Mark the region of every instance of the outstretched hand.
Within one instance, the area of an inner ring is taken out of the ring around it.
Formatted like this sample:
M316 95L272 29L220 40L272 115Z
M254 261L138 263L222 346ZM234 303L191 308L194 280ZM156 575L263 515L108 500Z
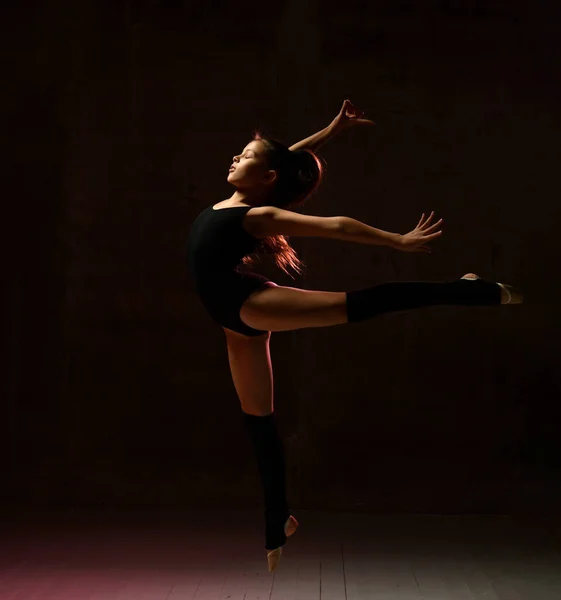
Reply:
M334 119L331 124L331 126L334 130L339 131L353 125L374 125L375 123L368 119L363 119L364 112L357 109L350 100L346 99L343 103L342 107L338 115Z
M426 220L424 212L420 220L415 229L401 237L398 249L408 252L424 252L431 253L431 250L427 243L437 238L442 234L442 230L435 231L443 223L443 218L431 225L430 224L435 212L433 210Z

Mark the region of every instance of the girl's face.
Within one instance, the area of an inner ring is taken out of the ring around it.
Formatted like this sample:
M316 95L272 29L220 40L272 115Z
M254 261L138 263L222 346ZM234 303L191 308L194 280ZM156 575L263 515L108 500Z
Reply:
M276 172L268 168L263 144L257 140L253 140L244 149L242 153L233 157L233 162L228 174L227 181L239 189L258 189L272 185L276 177Z

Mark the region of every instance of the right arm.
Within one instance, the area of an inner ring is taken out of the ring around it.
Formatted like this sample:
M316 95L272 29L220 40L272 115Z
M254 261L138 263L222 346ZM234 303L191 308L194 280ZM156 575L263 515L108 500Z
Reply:
M340 219L340 229L338 239L364 244L373 245L383 245L398 249L400 247L402 235L375 228L353 218L345 216L336 218Z
M431 225L431 221L434 215L433 210L427 219L423 213L420 220L415 229L403 235L384 231L374 228L354 219L347 217L341 217L343 236L338 238L359 243L382 245L386 245L398 250L409 252L426 252L430 254L431 250L427 243L437 238L442 234L442 230L436 231L442 224L443 218Z
M252 210L245 218L252 234L260 238L277 235L309 237L322 237L372 245L383 245L404 251L430 251L425 244L442 233L431 233L442 223L442 219L433 225L429 226L433 213L425 220L423 215L416 228L410 233L403 235L386 231L372 227L355 219L346 216L324 217L305 215L271 206L267 206Z

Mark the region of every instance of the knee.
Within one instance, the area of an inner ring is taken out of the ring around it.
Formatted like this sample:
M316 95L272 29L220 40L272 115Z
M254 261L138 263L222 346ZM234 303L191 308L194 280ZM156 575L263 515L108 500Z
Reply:
M258 336L247 336L226 328L223 328L227 341L229 345L239 345L246 346L249 344L261 344L261 345L265 342L269 341L272 332L268 331Z
M261 409L256 407L252 407L242 406L242 412L249 415L261 417L267 416L271 415L273 411L271 407L263 408Z

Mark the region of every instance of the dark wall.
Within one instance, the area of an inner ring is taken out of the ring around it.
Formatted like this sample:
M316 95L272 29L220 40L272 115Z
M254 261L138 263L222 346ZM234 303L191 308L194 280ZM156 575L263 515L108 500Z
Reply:
M468 271L520 286L526 293L526 304L498 309L446 307L384 316L361 324L274 334L272 338L277 413L287 455L290 498L295 507L435 512L551 510L559 505L561 348L558 147L560 132L559 15L547 4L498 1L367 2L171 2L46 0L11 9L6 40L11 63L5 113L9 118L9 182L3 300L5 360L2 381L2 458L8 474L2 500L17 504L96 505L252 506L261 502L256 468L230 375L223 333L204 312L184 271L183 248L190 224L202 209L232 194L224 178L231 159L258 126L289 144L328 124L348 96L377 123L375 129L349 130L322 149L329 167L324 186L303 211L323 215L348 215L380 228L404 232L414 227L422 211L434 210L445 219L445 232L430 255L401 254L385 248L301 238L291 240L309 267L296 282L265 264L263 272L280 284L341 292L389 280L453 280Z

